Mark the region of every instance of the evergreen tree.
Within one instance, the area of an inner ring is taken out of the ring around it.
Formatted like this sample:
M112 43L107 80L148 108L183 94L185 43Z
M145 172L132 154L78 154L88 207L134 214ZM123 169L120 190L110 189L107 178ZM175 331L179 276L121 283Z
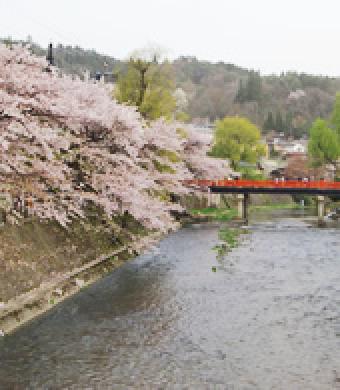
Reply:
M261 77L259 73L254 71L250 71L247 81L245 85L242 80L240 80L238 92L236 96L235 101L241 103L253 101L257 101L261 100L262 94L262 84Z
M269 131L275 129L275 123L274 118L272 112L269 112L263 126L264 130Z
M245 101L246 97L246 93L245 89L242 78L239 82L239 88L237 94L235 98L235 102L242 103Z
M292 136L293 130L293 116L291 112L289 112L286 114L285 123L285 129L288 135Z
M285 129L285 128L281 112L279 110L276 115L275 128L278 131L284 131Z
M332 114L331 119L331 125L334 129L338 135L338 136L340 140L340 93L337 93L336 96L335 104L334 105Z
M262 91L262 83L261 78L258 72L252 71L251 71L249 75L248 81L246 87L246 100L249 101L258 101L261 99Z

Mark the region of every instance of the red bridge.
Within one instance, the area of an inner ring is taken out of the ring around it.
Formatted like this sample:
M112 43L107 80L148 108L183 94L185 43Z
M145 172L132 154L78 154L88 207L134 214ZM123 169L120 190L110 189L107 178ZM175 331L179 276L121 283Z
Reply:
M292 194L329 195L329 196L340 195L340 182L334 182L321 180L317 181L309 181L287 180L283 181L277 180L225 180L227 179L219 180L201 180L190 180L186 181L186 185L204 188L209 188L212 193L285 193Z
M317 205L319 221L322 222L325 214L325 203L324 196L335 196L340 195L340 182L334 182L322 180L314 181L284 180L229 180L224 179L220 180L188 180L185 184L198 188L206 188L209 192L209 204L211 204L211 194L216 194L231 193L238 194L238 214L240 218L248 220L248 212L249 194L254 193L287 194L294 194L317 195Z

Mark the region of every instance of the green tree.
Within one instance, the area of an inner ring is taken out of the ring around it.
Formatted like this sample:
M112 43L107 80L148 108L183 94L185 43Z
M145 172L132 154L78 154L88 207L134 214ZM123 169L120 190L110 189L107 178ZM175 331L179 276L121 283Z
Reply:
M191 119L190 115L183 111L178 111L177 113L176 111L175 118L176 120L184 123L189 123Z
M314 166L321 166L327 164L331 164L336 166L336 162L340 155L340 146L339 139L336 132L328 126L327 122L321 119L317 119L313 124L310 130L310 137L308 147L308 153L312 160Z
M333 109L333 111L331 117L331 124L335 131L336 131L340 141L340 93L337 93L336 96L335 103Z
M255 101L260 101L262 97L262 82L261 77L259 73L254 71L250 71L248 77L247 81L245 86L241 78L239 84L239 88L236 96L234 101L241 103Z
M255 163L259 157L265 155L265 146L261 142L261 133L257 126L251 123L248 119L236 117L225 117L224 119L216 121L213 146L210 155L217 157L230 159L231 165L234 169L236 169L240 161Z
M285 129L284 123L281 112L280 111L276 113L275 129L278 131L284 131Z
M146 119L153 120L162 117L169 119L172 118L176 108L176 101L174 96L175 84L171 66L167 61L158 64L156 58L153 61L140 58L130 58L127 67L124 71L119 72L118 81L115 92L115 96L119 102L129 104L137 107L140 112Z
M247 86L247 100L250 101L260 101L262 96L262 82L261 77L259 73L254 71L251 71L249 75Z
M246 89L243 83L243 82L242 78L239 82L239 88L237 94L235 98L235 102L244 103L242 102L246 101Z
M265 130L269 131L275 129L275 123L272 112L269 112L267 117L264 123L263 128Z
M287 134L292 135L293 129L293 114L291 112L287 112L285 120L285 129Z

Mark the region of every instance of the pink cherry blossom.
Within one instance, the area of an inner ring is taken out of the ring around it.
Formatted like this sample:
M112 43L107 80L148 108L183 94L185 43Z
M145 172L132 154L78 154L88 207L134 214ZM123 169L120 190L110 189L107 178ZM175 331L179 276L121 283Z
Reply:
M225 161L210 158L206 154L209 149L210 139L189 128L185 129L187 137L180 137L176 130L181 125L160 120L150 123L145 122L135 108L119 104L112 97L112 91L105 85L62 75L57 68L50 68L44 59L31 55L28 49L19 45L10 47L0 44L0 187L6 185L6 191L21 200L29 198L33 200L33 213L41 219L54 219L65 226L75 218L85 217L88 204L93 204L101 208L108 217L127 211L147 228L165 230L174 226L171 211L180 210L180 206L165 200L158 196L160 192L184 194L192 190L185 187L183 180L195 178L223 178L229 173ZM170 160L159 150L170 150L178 156L176 162ZM160 165L168 168L162 171Z

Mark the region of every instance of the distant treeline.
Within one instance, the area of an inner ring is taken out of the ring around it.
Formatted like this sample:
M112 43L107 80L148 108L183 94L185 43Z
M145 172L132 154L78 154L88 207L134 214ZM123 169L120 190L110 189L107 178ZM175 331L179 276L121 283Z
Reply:
M278 75L262 76L259 72L242 68L232 64L222 62L214 63L199 60L195 57L186 56L178 58L172 62L176 79L176 86L185 92L188 102L186 110L191 118L207 118L211 121L228 116L245 116L267 131L272 130L282 131L293 136L301 136L307 132L311 124L317 117L326 118L330 115L336 92L340 90L340 78L310 75L304 73L288 72ZM66 72L81 75L87 68L91 73L100 72L116 72L124 66L124 62L109 56L102 55L93 50L85 50L77 46L66 46L59 44L54 49L55 64ZM30 41L33 53L40 55L46 55L46 49Z
M174 61L174 66L176 71L177 85L186 91L189 97L188 113L193 117L209 117L211 121L229 115L245 116L263 128L264 131L274 130L281 131L294 136L300 136L306 133L314 119L318 117L326 118L330 115L335 98L336 92L340 90L340 79L322 76L316 76L303 73L289 72L278 75L261 76L259 72L238 67L231 64L221 63L213 63L198 60L194 57L182 57Z

